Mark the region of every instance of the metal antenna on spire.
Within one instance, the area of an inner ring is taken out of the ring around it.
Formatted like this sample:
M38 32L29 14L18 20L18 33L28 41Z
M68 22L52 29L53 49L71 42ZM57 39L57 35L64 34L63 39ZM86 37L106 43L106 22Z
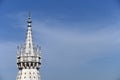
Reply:
M32 24L31 17L30 10L28 13L28 17L27 24L28 22L28 27L31 27L31 22Z
M28 11L28 18L32 17L31 16L30 11Z

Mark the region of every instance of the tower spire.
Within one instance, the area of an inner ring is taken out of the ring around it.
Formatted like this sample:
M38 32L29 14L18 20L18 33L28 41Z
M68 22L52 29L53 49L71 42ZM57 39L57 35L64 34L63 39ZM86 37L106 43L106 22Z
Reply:
M29 55L30 56L34 56L33 45L32 32L32 28L31 24L32 22L30 14L30 12L28 12L28 16L27 25L27 31L25 45L25 54Z

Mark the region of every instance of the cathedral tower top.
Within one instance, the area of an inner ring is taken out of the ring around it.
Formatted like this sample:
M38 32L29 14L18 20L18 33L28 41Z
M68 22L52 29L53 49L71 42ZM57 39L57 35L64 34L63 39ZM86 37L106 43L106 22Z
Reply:
M38 45L36 46L33 45L32 30L31 22L32 23L31 17L29 12L28 16L27 25L27 30L26 37L25 41L24 46L19 46L17 52L17 66L19 70L18 72L17 79L15 80L41 80L39 72L40 66L41 64L40 59L41 61L40 48Z
M40 47L37 45L36 47L33 43L32 30L32 25L31 24L32 22L30 12L28 13L27 28L26 37L25 41L24 46L18 46L17 55L17 60L18 68L21 69L31 68L35 69L39 69L41 62L40 61L41 57L40 52L41 54Z

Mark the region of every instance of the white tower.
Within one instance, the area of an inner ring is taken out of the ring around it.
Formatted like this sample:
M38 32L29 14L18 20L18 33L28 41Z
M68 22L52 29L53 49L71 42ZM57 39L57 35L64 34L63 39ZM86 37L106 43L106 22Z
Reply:
M18 72L17 79L15 80L41 80L40 78L39 69L41 64L40 60L41 58L40 51L40 47L38 45L36 46L33 45L32 34L31 23L32 23L30 15L30 14L29 12L28 19L27 24L28 22L27 29L27 33L25 42L24 46L18 46L17 53L17 66L19 70Z

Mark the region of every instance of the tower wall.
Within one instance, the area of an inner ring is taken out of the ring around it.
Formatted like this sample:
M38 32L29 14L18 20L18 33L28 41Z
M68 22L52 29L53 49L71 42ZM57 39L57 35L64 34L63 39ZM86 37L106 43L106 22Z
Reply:
M40 75L39 70L35 69L21 69L23 70L19 70L17 77L17 79L15 80L40 80Z

